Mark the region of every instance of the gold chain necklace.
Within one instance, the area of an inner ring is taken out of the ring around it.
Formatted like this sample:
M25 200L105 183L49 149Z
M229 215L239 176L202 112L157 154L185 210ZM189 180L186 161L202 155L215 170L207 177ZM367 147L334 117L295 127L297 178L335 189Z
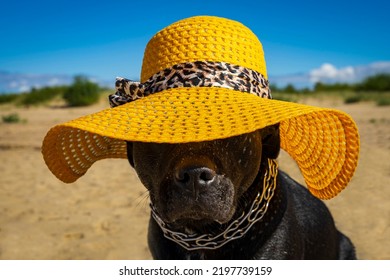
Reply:
M168 225L159 217L154 206L150 204L152 216L163 232L165 237L173 241L188 251L203 249L216 249L221 247L231 241L240 238L245 235L254 224L262 219L268 210L269 203L273 196L276 185L276 180L278 172L277 161L268 159L268 169L264 175L262 192L259 191L248 212L243 211L240 217L230 223L228 227L222 232L214 236L211 234L193 234L189 235L169 229Z

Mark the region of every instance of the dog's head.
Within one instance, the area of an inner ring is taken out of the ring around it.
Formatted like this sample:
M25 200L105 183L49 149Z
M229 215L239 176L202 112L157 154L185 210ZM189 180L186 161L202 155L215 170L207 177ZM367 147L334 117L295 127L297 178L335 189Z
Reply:
M232 217L242 196L254 182L259 173L261 162L278 156L280 145L278 124L254 132L225 139L195 143L173 144L164 144L133 142L127 144L129 162L135 169L141 181L149 191L151 201L162 219L167 223L183 226L192 225L202 226L215 222L222 224L229 221Z

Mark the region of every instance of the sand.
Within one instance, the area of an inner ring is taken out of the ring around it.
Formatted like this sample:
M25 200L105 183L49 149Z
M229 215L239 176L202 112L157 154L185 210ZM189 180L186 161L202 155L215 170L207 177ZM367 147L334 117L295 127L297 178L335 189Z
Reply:
M42 107L20 108L10 105L0 105L0 116L17 113L25 122L13 124L0 123L0 259L151 259L146 240L149 215L148 194L126 160L113 159L97 162L86 175L73 184L65 184L56 179L50 172L44 163L40 150L42 140L49 128L57 124L107 107L104 101L91 107L80 108ZM361 151L359 165L355 174L349 185L340 195L326 203L329 207L339 229L349 236L355 244L359 259L390 259L390 120L389 107L378 107L371 103L364 103L345 105L338 101L307 99L304 103L336 108L347 112L355 119L361 134ZM302 183L304 183L295 163L283 152L279 159L280 167Z

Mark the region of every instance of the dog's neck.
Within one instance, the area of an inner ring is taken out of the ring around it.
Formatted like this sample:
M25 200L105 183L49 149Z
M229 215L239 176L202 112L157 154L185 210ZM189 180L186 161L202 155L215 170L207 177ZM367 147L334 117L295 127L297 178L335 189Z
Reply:
M275 161L269 161L262 162L260 171L254 182L241 197L234 215L230 222L222 225L217 223L213 223L203 228L201 232L194 233L192 229L181 229L181 232L171 228L162 221L152 207L152 216L159 226L164 234L165 238L169 239L181 246L187 254L187 258L206 258L204 255L214 254L220 247L235 247L233 240L238 239L244 239L252 236L251 232L255 232L256 236L262 235L266 237L266 231L273 219L277 218L276 212L279 211L279 207L282 203L282 199L280 191L277 185L277 166Z

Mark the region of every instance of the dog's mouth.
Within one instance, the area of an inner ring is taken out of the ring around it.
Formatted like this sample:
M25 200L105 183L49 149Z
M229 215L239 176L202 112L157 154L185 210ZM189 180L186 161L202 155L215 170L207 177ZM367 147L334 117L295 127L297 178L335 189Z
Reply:
M194 210L189 210L182 214L177 216L173 219L172 217L167 218L166 215L161 215L153 204L151 204L152 214L155 220L160 220L159 223L164 224L171 229L180 232L190 235L201 232L204 232L206 228L208 233L212 228L219 229L227 222L232 218L230 217L223 220L218 219L210 214L198 209L200 211Z
M186 191L167 181L160 186L158 196L151 194L151 201L156 211L164 222L179 227L203 227L209 224L216 223L223 224L231 219L236 209L236 192L233 183L227 178L218 174L212 184L200 186L196 193Z
M158 207L156 211L157 211L165 223L169 223L173 226L181 227L179 226L202 227L214 223L222 224L228 222L232 217L235 211L235 206L229 202L218 203L219 205L215 207L202 203L195 205L193 205L190 201L184 209L181 205L177 207L177 203L171 203L169 207ZM160 208L164 208L161 212Z
M207 212L202 209L196 207L195 209L190 209L186 211L180 215L176 216L174 220L169 220L169 224L173 227L178 228L182 227L189 228L202 228L216 223L221 225L225 223L231 219L231 215L227 215L224 211L219 213L215 213ZM234 212L233 208L231 212Z

